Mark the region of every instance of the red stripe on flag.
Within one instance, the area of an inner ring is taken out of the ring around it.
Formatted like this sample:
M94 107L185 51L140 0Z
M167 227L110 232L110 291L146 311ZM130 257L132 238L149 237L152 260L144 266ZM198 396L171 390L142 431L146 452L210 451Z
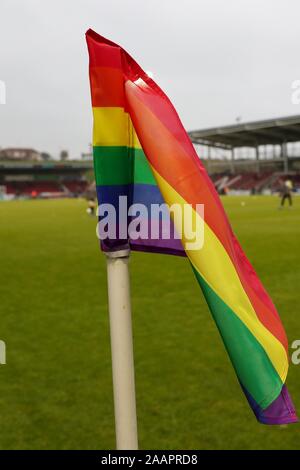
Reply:
M90 79L91 87L92 105L95 107L125 107L124 86L124 77L121 69L106 67L92 67L90 70Z
M86 34L86 38L89 52L90 64L89 62L90 67L109 67L122 69L121 56L121 48L110 41L103 38L92 30L88 30Z

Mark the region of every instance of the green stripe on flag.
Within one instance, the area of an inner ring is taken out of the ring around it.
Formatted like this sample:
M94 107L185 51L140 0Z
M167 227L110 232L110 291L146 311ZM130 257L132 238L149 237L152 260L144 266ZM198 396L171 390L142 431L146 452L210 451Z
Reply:
M116 185L133 183L157 185L156 183L148 162L142 149L129 148L125 146L97 146L93 148L95 177L97 185Z
M146 157L142 149L131 149L135 151L134 166L134 182L136 183L143 184L156 185L156 182Z
M267 408L280 394L282 387L282 382L265 351L261 345L240 319L235 314L210 287L196 269L192 266L197 279L201 287L216 323L218 328L221 333L224 343L240 381L255 400L263 409Z
M94 164L95 177L97 185L115 185L128 184L132 182L133 162L129 153L127 147L102 147L98 146L93 148Z

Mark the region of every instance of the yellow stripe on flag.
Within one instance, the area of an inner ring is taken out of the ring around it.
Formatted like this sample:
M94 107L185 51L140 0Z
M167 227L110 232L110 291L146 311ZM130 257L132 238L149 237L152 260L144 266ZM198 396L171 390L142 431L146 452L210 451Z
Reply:
M260 322L252 305L244 289L234 266L229 256L221 243L208 224L204 220L204 243L202 248L197 250L185 250L188 256L195 269L199 272L206 282L214 291L231 309L247 327L265 350L283 383L285 382L288 369L288 359L285 349L279 340ZM180 204L182 213L184 213L183 206L187 203L167 182L164 178L159 175L152 166L152 168L155 178L165 201L170 206L173 204ZM174 223L179 233L182 232L183 236L182 242L184 247L193 239L192 233L185 233L187 226L182 229L176 226L176 219L174 219ZM199 219L200 215L193 209L195 217Z
M94 107L93 110L94 121L93 138L93 146L124 146L137 148L141 148L138 138L132 124L132 122L128 114L120 107Z

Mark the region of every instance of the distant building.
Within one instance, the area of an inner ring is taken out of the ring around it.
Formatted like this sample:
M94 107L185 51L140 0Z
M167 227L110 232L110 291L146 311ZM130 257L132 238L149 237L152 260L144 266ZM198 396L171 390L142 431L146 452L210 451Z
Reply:
M41 161L42 159L41 153L33 149L27 148L5 148L0 150L0 160L26 161Z

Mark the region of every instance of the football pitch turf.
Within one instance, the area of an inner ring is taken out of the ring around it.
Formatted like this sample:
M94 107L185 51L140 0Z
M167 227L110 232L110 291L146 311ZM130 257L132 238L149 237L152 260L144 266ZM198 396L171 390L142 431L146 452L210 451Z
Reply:
M6 342L8 364L0 366L0 449L111 449L115 446L105 260L98 247L95 231L96 219L86 215L85 200L46 200L6 202L0 204L0 339ZM140 449L300 449L300 424L283 427L271 427L258 424L243 395L216 328L187 260L170 256L134 253L130 256L138 420ZM294 198L294 209L278 210L278 197L225 197L223 201L237 236L277 307L287 332L290 344L300 337L300 198ZM287 383L296 406L300 413L300 366L291 364Z

